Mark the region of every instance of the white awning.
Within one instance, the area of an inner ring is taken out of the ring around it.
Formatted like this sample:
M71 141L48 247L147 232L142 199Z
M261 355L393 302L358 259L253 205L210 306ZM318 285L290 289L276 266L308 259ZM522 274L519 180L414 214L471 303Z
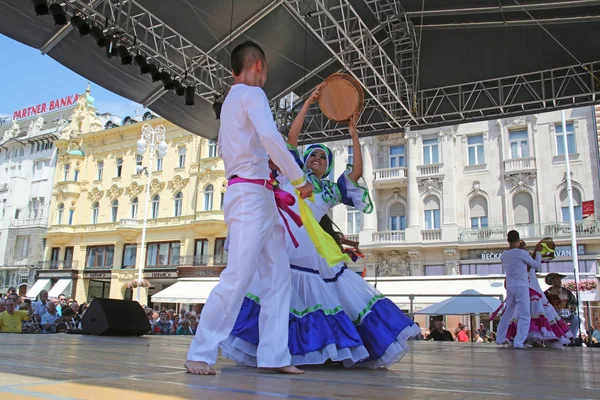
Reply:
M40 292L45 289L47 290L49 288L50 284L50 279L38 279L32 287L30 288L26 294L26 297L30 299L35 299Z
M70 279L59 279L49 292L48 294L49 298L56 298L61 294L65 293L65 289L71 284L72 280Z
M219 282L218 278L208 280L180 280L167 288L151 296L152 302L159 303L205 303L211 291Z

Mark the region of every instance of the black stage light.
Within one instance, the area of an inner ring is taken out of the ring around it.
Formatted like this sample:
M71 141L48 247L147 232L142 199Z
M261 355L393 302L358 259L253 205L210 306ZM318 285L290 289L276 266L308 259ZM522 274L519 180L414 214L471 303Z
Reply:
M101 48L107 46L109 42L109 39L105 36L102 28L97 26L94 26L91 31L91 35L96 42L97 46Z
M76 29L80 34L82 36L89 34L91 31L91 27L86 23L82 17L78 16L73 16L70 22L74 29Z
M181 97L182 96L185 94L185 88L180 81L176 80L173 81L175 93L179 96Z
M155 65L151 64L155 67L151 69L150 74L152 78L152 82L156 82L161 80L162 74Z
M145 74L149 72L149 68L146 59L143 55L139 54L138 54L134 57L133 61L136 66L140 69L140 74Z
M222 107L223 104L221 100L215 100L212 107L215 114L216 119L219 120L220 120L220 116Z
M195 103L195 87L193 86L187 86L185 90L185 105L188 106L193 106Z
M174 89L174 84L169 73L167 71L163 71L161 74L161 81L163 82L163 86L165 90L170 90Z
M67 23L67 19L66 15L62 6L61 6L57 3L53 3L49 8L49 12L53 17L54 21L56 25L66 25Z
M34 8L36 15L48 15L49 11L49 8L46 0L31 0L34 6Z
M121 45L117 47L116 52L117 50L117 55L120 57L122 66L123 65L128 65L132 64L133 57L130 54L126 46Z

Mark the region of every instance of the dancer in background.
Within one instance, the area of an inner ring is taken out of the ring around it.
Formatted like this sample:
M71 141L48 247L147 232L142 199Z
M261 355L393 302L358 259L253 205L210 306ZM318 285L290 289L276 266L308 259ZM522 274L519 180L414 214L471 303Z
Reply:
M535 346L557 347L559 348L570 343L573 336L565 322L560 317L554 308L549 302L541 288L534 268L530 268L528 273L529 277L530 313L530 323L528 332L526 342ZM517 331L518 315L514 315L507 332L507 339L513 342ZM521 241L520 249L525 249L525 243ZM536 252L534 251L531 257L536 258ZM541 248L541 243L537 244L536 248Z
M539 252L541 248L539 243L535 248L536 254L534 260L526 250L519 248L521 242L518 231L513 230L508 232L507 236L507 240L509 244L509 249L504 251L501 257L506 276L506 286L507 296L505 304L505 310L501 318L498 328L496 340L498 344L502 345L507 343L507 335L510 322L515 317L517 321L516 331L513 345L515 349L520 349L524 348L524 343L527 337L531 317L529 299L529 279L527 267L534 269L541 269L541 256Z
M220 282L211 292L201 313L199 326L191 344L185 366L189 373L205 375L216 374L211 367L216 363L219 343L228 337L233 327L252 279L255 275L260 287L255 293L261 296L261 310L257 316L261 340L255 354L258 366L272 368L284 373L303 373L292 365L287 345L289 308L291 289L291 275L289 269L283 266L290 264L285 249L285 233L278 217L278 211L270 181L269 156L274 160L291 183L290 187L298 190L302 198L312 195L312 186L287 150L285 143L276 128L266 95L261 88L267 79L267 64L264 52L254 42L246 42L237 46L230 55L234 81L222 107L218 142L229 185L224 204L225 216L230 238L228 264L220 276Z
M360 366L373 368L386 367L399 361L408 350L407 339L420 334L420 328L392 302L384 297L371 285L343 263L330 267L325 259L320 256L305 227L297 227L290 222L292 236L286 234L287 246L292 276L292 293L289 320L289 346L293 365L322 364L329 360L343 363L345 367ZM350 121L349 129L354 149L354 161L336 181L328 180L334 165L333 154L325 145L310 145L301 157L296 146L304 118L310 105L318 100L320 86L311 95L296 118L289 132L288 143L290 150L314 187L314 202L307 201L315 217L341 247L341 235L326 214L336 205L342 203L365 213L371 213L373 208L367 187L359 182L362 176L362 158L356 125L357 115ZM230 337L220 345L224 356L250 366L257 365L256 352L260 342L257 317L263 301L256 294L260 287L256 275ZM280 185L282 190L294 193L289 181L281 176ZM294 244L294 239L299 243L298 248ZM292 209L298 211L297 203Z

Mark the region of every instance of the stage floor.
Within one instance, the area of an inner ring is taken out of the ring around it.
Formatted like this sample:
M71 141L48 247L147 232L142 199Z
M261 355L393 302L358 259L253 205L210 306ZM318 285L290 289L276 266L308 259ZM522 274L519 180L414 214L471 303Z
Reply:
M515 350L498 348L494 345L453 343L413 342L413 349L404 359L389 370L344 369L338 366L307 367L303 376L281 375L240 366L226 360L220 360L216 367L218 375L214 377L197 376L186 373L182 367L191 337L187 336L123 338L80 336L62 334L52 335L22 335L0 334L0 399L32 399L70 400L75 399L225 399L229 400L275 398L308 399L492 399L600 399L600 350L585 348Z

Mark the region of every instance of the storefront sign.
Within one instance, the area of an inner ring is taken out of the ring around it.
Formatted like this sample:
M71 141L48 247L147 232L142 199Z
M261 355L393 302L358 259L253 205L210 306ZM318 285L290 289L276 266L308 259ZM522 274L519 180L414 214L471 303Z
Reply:
M585 218L594 215L595 211L594 201L592 200L590 201L586 201L582 202L582 216Z
M38 278L52 279L53 278L75 278L77 277L77 273L70 272L66 272L44 271L39 271L38 276L39 274Z
M28 107L21 110L14 111L12 119L16 120L29 117L37 114L41 114L77 104L79 98L79 94L75 94L58 99L45 103L37 104L37 105Z
M571 257L572 255L572 247L570 246L556 246L555 251L555 257ZM585 245L578 245L577 248L578 255L585 255Z
M154 271L152 272L145 272L144 277L144 279L177 279L178 275L176 271Z
M470 250L467 259L472 259L489 260L500 261L502 253L504 249L495 251L483 250ZM571 246L556 246L555 251L555 257L572 257L572 250ZM578 245L578 255L585 255L585 245Z
M487 253L482 253L480 256L482 260L500 260L502 253L503 252L485 252Z
M183 267L178 269L180 279L185 277L189 278L196 277L219 277L221 273L226 267Z
M83 278L86 279L110 279L111 277L111 273L109 272L89 272L83 274Z

